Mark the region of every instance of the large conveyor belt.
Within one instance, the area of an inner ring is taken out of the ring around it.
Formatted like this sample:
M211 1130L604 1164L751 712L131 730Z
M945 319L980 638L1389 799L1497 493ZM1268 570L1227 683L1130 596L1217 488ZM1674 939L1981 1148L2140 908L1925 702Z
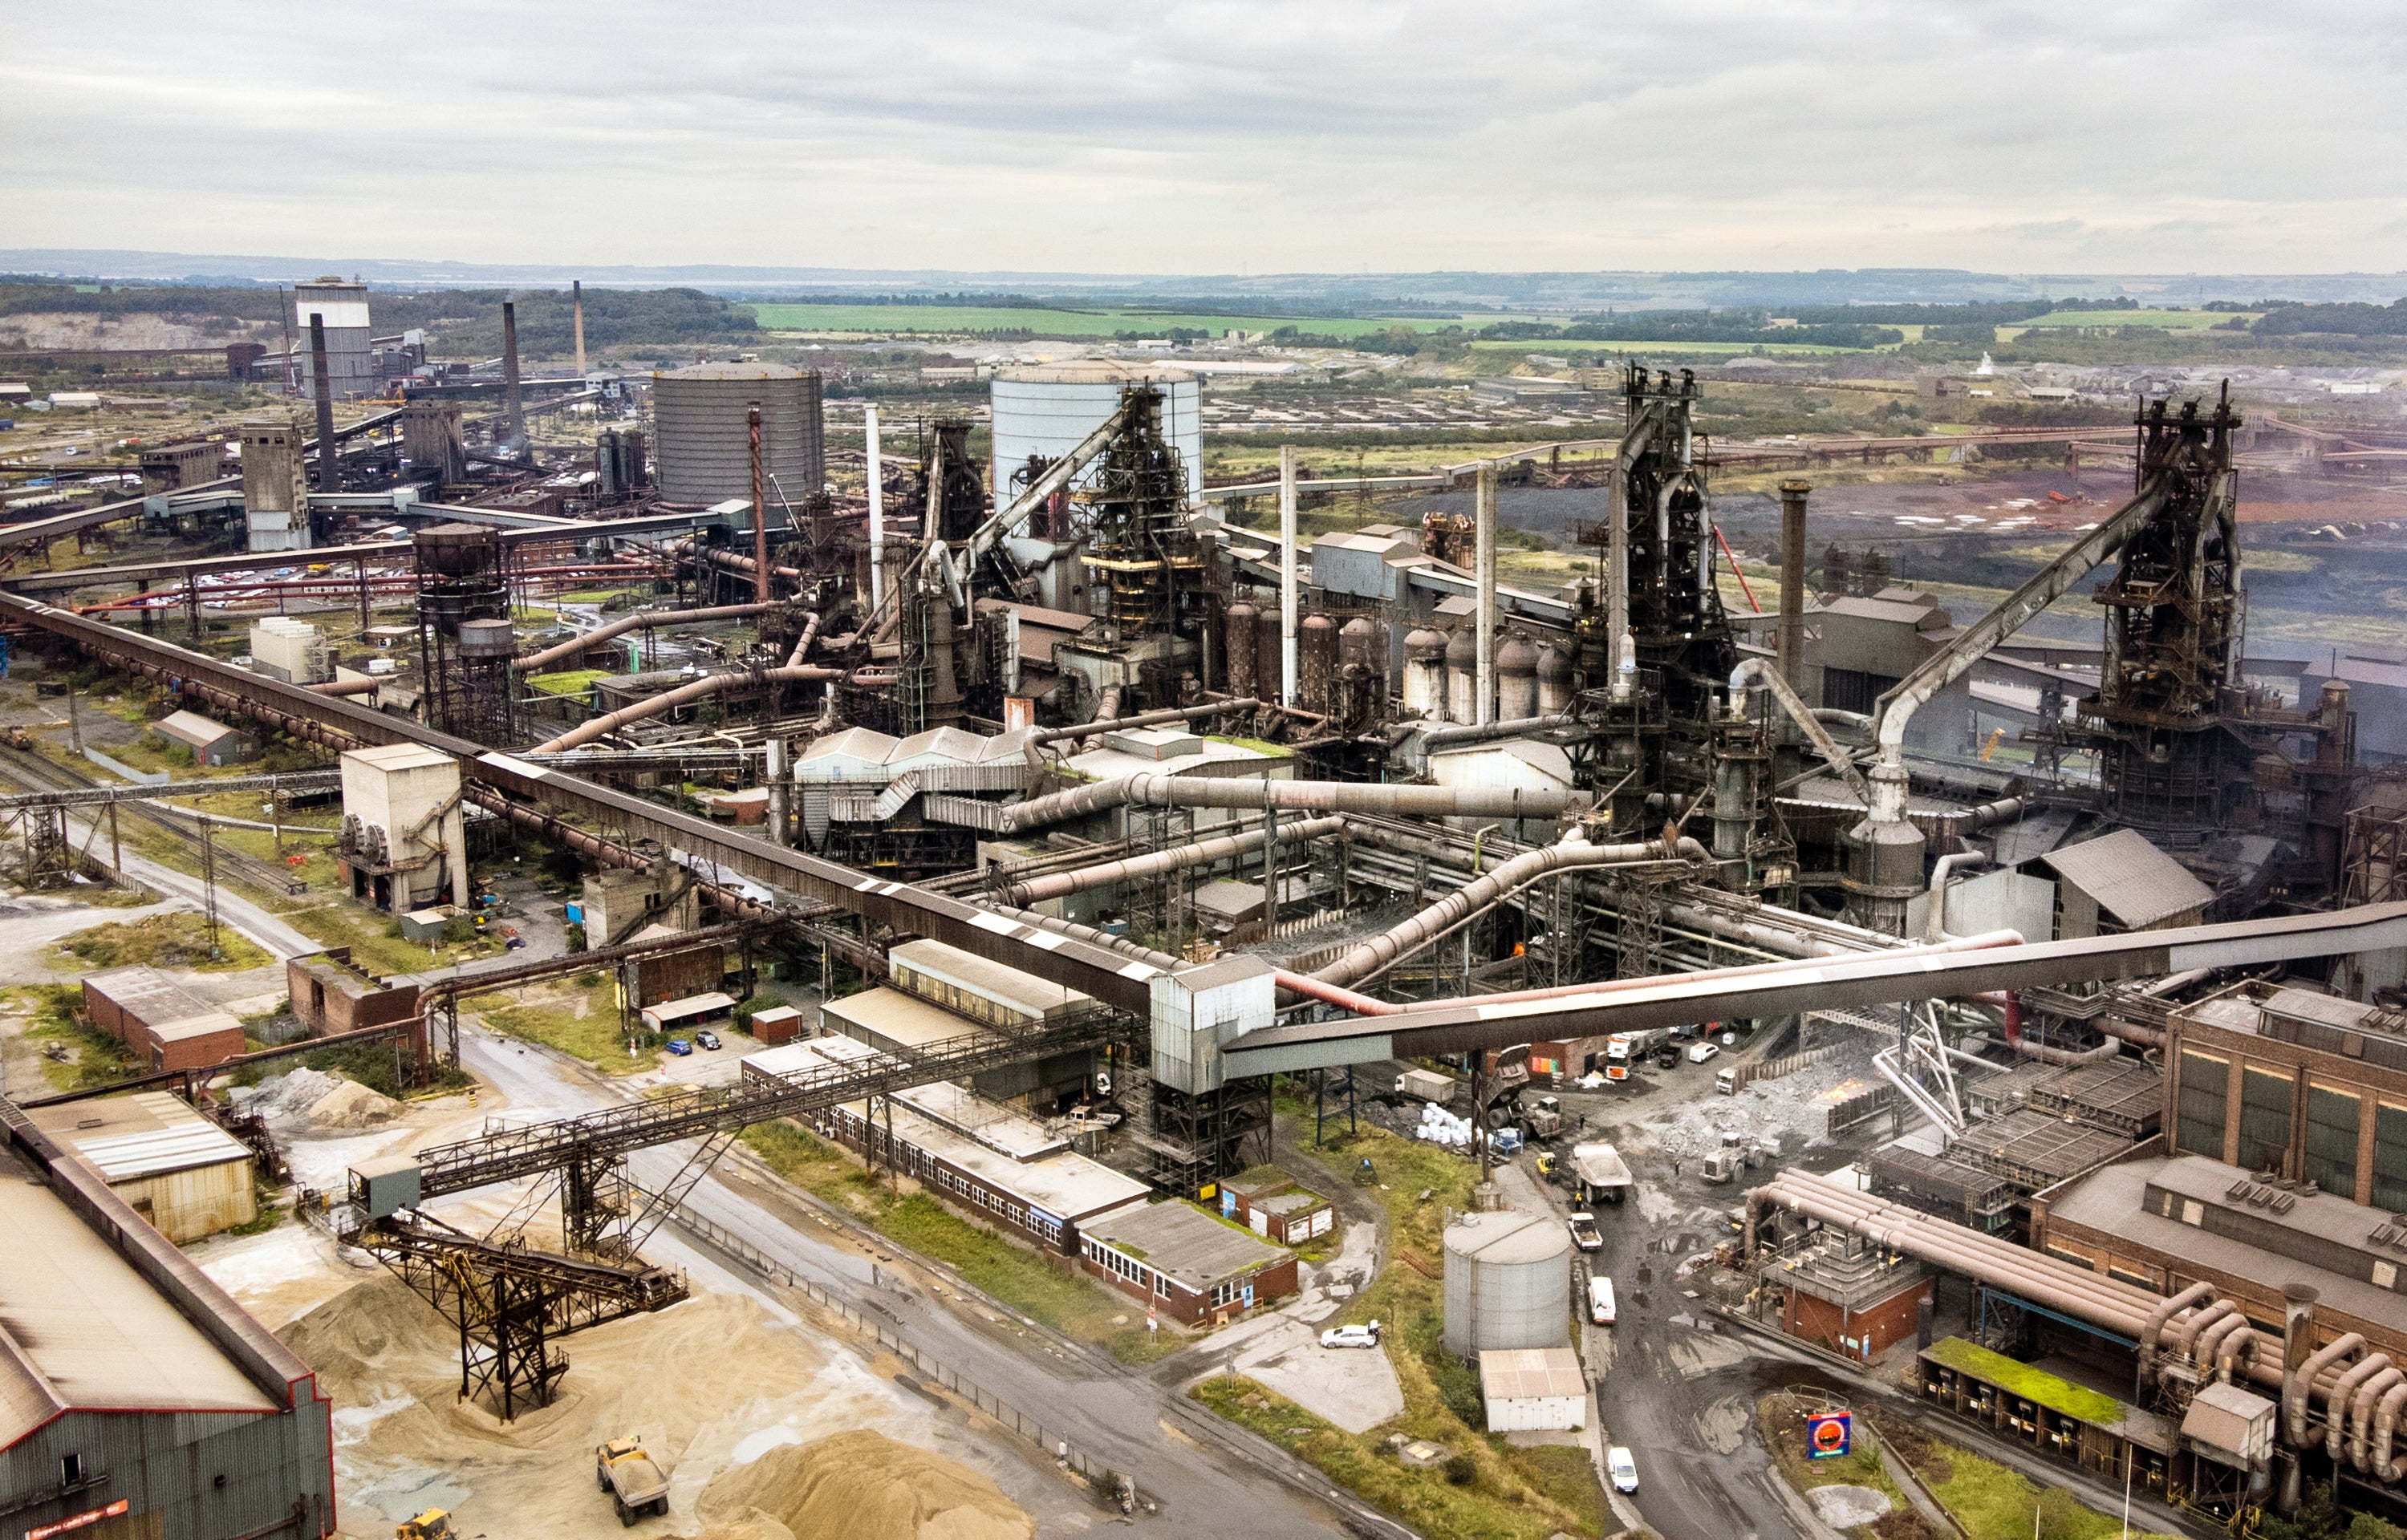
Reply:
M1134 1030L1118 1013L1091 1009L1040 1028L1024 1031L987 1030L933 1043L904 1058L887 1055L784 1077L774 1082L697 1088L673 1095L423 1150L419 1156L421 1196L433 1198L496 1182L557 1170L572 1164L613 1159L636 1151L787 1117L806 1117L833 1106L1123 1040Z
M0 619L15 620L68 639L93 657L337 750L410 742L458 758L474 798L493 810L532 806L581 821L586 840L607 828L612 839L650 839L709 869L720 884L739 878L846 910L902 934L933 938L996 962L1052 980L1115 1008L1143 1015L1149 1013L1151 981L1163 970L1095 945L1007 919L957 898L864 874L835 862L737 834L702 818L554 770L547 770L398 716L270 679L188 649L15 595L0 593Z

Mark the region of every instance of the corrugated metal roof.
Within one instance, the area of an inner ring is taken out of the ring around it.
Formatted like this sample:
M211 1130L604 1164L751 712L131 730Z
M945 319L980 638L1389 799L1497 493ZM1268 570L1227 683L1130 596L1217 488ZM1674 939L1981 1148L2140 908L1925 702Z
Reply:
M2203 909L2215 896L2200 880L2134 830L2123 829L2096 840L2053 851L2038 857L2061 878L2089 896L2102 910L2129 929L2139 929L2185 911Z
M2013 867L2037 858L2056 849L2067 836L2078 815L2078 810L2064 808L2044 809L1999 829L1993 841L1993 862L2000 867Z
M78 1154L98 1168L104 1179L112 1184L249 1159L249 1150L215 1125L197 1120L192 1123L84 1140L67 1138Z

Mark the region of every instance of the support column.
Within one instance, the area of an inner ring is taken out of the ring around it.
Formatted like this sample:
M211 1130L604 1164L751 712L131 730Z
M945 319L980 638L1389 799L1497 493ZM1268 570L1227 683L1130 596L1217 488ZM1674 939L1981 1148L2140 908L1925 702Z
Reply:
M873 403L864 407L864 427L867 492L870 575L870 598L873 613L882 607L886 583L882 459L877 407Z
M1628 482L1627 468L1617 458L1610 474L1606 516L1608 534L1606 585L1610 694L1614 699L1629 699L1636 685L1634 644L1629 636Z
M1779 487L1782 514L1780 591L1777 625L1777 660L1782 678L1802 697L1804 693L1803 623L1802 617L1806 555L1806 509L1810 485L1802 480L1784 481Z
M581 383L586 377L587 366L584 319L582 303L581 280L572 280L575 364L577 378Z
M790 844L790 784L788 777L786 760L787 743L782 738L772 737L766 741L765 772L768 793L767 815L771 843L784 848Z
M1497 689L1495 672L1497 605L1496 595L1496 526L1497 464L1492 459L1480 463L1475 483L1475 543L1476 615L1475 723L1485 726L1496 720Z
M1296 451L1292 445L1280 447L1281 603L1282 671L1279 700L1289 707L1297 704L1299 673L1298 643L1299 612L1297 555L1298 527Z

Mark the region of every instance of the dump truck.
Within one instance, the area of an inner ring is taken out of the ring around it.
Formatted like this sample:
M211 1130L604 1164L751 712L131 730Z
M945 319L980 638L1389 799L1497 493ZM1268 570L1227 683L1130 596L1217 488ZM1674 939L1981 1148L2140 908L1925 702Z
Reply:
M666 1516L668 1509L668 1477L637 1439L632 1436L609 1440L597 1447L596 1468L597 1487L611 1495L621 1525L631 1527L645 1514Z
M1611 1143L1596 1142L1575 1145L1571 1154L1572 1188L1575 1200L1591 1205L1596 1203L1621 1204L1632 1183L1629 1166Z
M1520 1120L1530 1139L1551 1140L1560 1133L1563 1123L1559 1098L1552 1095L1542 1095L1533 1098L1524 1097L1519 1104Z
M448 1511L429 1509L396 1526L396 1540L456 1540L456 1533L450 1523Z
M1414 1068L1395 1077L1393 1090L1395 1095L1445 1105L1452 1102L1458 1081L1446 1074Z

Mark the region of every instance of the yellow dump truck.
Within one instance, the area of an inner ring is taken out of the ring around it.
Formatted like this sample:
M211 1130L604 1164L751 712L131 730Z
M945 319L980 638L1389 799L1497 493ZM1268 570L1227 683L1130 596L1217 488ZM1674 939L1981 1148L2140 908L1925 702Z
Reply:
M598 1488L612 1496L621 1526L632 1526L648 1513L665 1517L668 1511L668 1480L666 1475L634 1436L610 1440L597 1447L596 1473Z
M447 1511L429 1509L398 1525L396 1529L396 1540L457 1540Z

